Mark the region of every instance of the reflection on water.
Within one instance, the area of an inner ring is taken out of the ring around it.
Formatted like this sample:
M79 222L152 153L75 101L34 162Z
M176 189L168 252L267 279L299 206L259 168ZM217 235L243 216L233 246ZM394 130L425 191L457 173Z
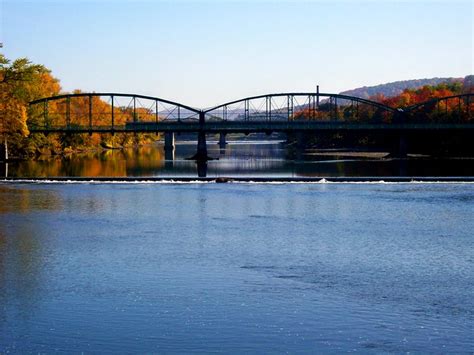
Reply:
M77 154L62 158L58 157L33 161L32 160L0 165L1 176L18 177L155 177L219 177L223 176L232 177L358 177L369 176L373 177L396 176L474 176L474 159L440 159L428 158L390 159L383 154L371 154L344 152L329 152L317 153L307 150L298 150L294 147L288 147L283 141L231 141L223 148L214 141L208 141L208 154L215 159L199 164L189 158L195 154L196 142L182 142L177 144L175 151L164 151L163 145L159 144L129 149Z
M467 353L473 350L472 326L474 318L473 275L474 185L470 184L223 184L25 184L1 183L0 191L0 353L192 353L313 353L371 352L380 353Z
M156 146L144 146L144 147L121 150L109 150L100 152L75 154L62 158L56 157L25 161L14 164L10 163L10 172L9 176L26 177L43 177L66 176L103 176L116 177L133 176L136 174L148 175L154 171L160 170L165 164L163 150Z
M17 213L28 212L32 210L57 210L62 208L62 201L57 194L54 194L46 190L39 190L32 193L32 191L28 189L12 189L7 185L0 185L0 194L3 199L0 205L0 214L3 213L15 212Z
M0 234L0 304L4 305L9 304L14 300L15 312L6 312L4 307L0 307L0 321L8 324L12 316L27 322L32 319L37 308L38 297L42 296L44 285L44 278L48 271L48 259L44 257L45 245L38 239L39 235L49 235L49 225L36 219L44 213L56 213L63 209L64 205L60 195L50 190L40 188L33 191L27 188L16 188L6 185L0 185ZM2 336L0 332L0 352L2 352Z

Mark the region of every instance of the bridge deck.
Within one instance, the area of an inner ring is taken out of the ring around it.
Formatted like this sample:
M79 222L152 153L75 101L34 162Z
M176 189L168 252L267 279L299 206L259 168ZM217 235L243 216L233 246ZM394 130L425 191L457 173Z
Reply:
M142 122L130 123L120 126L71 126L31 127L29 132L36 133L136 133L172 132L181 133L188 132L227 133L266 132L331 131L367 131L371 132L396 131L474 131L474 124L462 123L366 123L335 121L286 121L260 122L256 121L240 122L225 121L207 122L202 125L197 122L192 122L163 121L159 122Z

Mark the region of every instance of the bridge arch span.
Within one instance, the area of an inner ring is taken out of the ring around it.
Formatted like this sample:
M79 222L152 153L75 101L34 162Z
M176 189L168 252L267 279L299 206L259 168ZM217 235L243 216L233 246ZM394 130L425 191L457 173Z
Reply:
M404 109L405 112L412 112L425 106L431 105L435 105L439 103L448 101L449 100L453 100L455 99L460 100L464 100L466 103L471 104L469 103L474 103L474 93L464 93L466 94L454 95L431 99L414 105L409 106L405 108Z
M311 116L313 113L316 117L318 111L326 111L328 118L333 119L343 118L345 116L337 110L343 108L347 109L349 105L352 113L357 114L360 106L364 106L390 114L397 113L396 109L377 102L357 97L339 94L311 92L289 92L285 93L278 93L253 96L231 101L203 110L209 119L214 120L290 120L295 118L297 113L300 114L306 110Z
M72 94L64 94L43 98L31 101L29 104L32 105L39 104L48 101L58 100L77 97L124 97L141 99L152 100L172 105L183 108L196 113L199 113L201 110L184 104L157 97L137 94L117 93L112 93L108 92L104 93L96 92L88 93L84 93L80 93Z
M209 112L223 107L223 106L241 102L243 101L250 100L259 99L269 97L282 97L297 96L314 97L329 98L331 97L351 101L356 101L362 103L368 104L384 109L388 111L395 112L396 110L395 108L382 104L378 102L358 97L340 94L325 93L305 92L295 92L293 93L282 93L266 94L248 97L239 99L232 101L227 102L204 110L205 112Z
M168 121L185 121L198 122L201 110L190 106L169 100L145 95L108 92L95 92L91 93L77 93L57 95L34 100L29 103L29 122L30 132L45 130L55 131L100 132L110 132L126 130L126 125L130 123Z
M474 110L474 93L466 93L464 94L454 95L431 99L414 105L409 106L403 109L406 114L410 116L411 120L417 120L426 122L447 121L470 121Z

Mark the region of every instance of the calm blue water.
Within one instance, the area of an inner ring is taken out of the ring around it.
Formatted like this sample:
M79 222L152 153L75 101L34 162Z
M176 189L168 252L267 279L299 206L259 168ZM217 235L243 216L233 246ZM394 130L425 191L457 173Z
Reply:
M233 352L263 353L274 352L308 353L315 352L474 352L474 184L36 184L0 184L0 353L49 352Z

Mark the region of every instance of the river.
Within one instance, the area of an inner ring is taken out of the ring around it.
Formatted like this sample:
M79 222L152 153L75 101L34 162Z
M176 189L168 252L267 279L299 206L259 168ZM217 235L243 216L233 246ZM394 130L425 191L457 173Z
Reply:
M0 185L0 353L77 352L244 353L437 352L474 352L473 328L474 320L474 183L216 183L125 182L45 182L27 183L4 181ZM163 174L165 163L151 153L130 160L122 158L90 166L95 157L71 158L69 167L64 161L20 162L11 170L15 176L65 176L73 171L76 176L153 176ZM231 175L225 166L232 160L248 161L238 173L250 175L262 167L254 158L231 158L214 161L219 168L209 170L210 174ZM191 161L183 161L183 175L196 176L196 168ZM278 158L273 160L278 167L295 164ZM275 168L271 174L292 175L285 169ZM112 152L113 156L124 156L125 152Z
M159 144L121 150L112 150L71 155L67 157L43 157L38 160L21 161L0 165L0 176L17 178L60 177L150 177L157 178L230 177L300 178L343 177L408 177L412 176L425 177L470 177L474 176L474 159L461 157L448 159L414 156L409 159L392 159L385 152L371 153L337 150L298 150L287 147L283 141L275 140L247 140L245 141L229 141L225 149L220 149L216 141L208 141L208 153L214 160L201 164L189 159L196 153L196 142L179 142L172 156L166 156L163 146Z

